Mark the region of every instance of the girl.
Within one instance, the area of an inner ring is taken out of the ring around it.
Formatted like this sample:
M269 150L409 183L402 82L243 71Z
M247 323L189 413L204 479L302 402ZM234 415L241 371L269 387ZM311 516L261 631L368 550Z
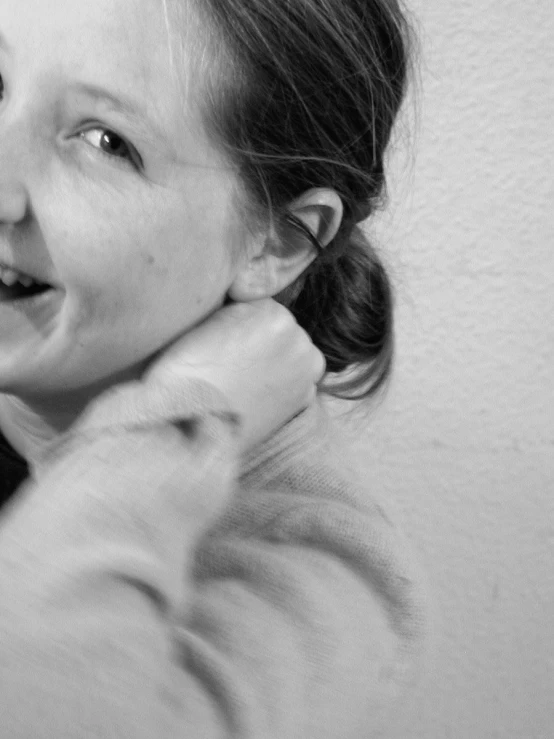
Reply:
M356 225L374 210L384 189L383 157L406 85L408 32L396 0L63 0L0 0L0 411L3 505L0 511L0 709L2 737L199 737L359 738L385 727L395 701L416 674L425 628L425 612L418 575L402 537L353 472L320 403L323 392L353 399L368 397L384 384L390 370L392 347L391 293L385 272ZM358 373L347 382L324 384L321 378L354 366Z

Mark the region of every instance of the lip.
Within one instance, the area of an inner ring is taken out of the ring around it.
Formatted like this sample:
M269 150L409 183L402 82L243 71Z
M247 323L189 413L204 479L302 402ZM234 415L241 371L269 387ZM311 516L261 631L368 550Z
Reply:
M22 335L20 330L26 332L25 325L27 325L27 331L31 325L42 333L48 326L52 327L52 321L59 316L65 296L65 291L57 288L51 288L45 292L30 298L21 298L13 300L0 301L0 344L4 338L15 338Z
M58 287L49 279L44 277L40 274L40 270L35 269L32 267L28 267L24 264L16 263L0 259L0 267L12 270L30 277L36 282L42 284L49 285L55 288Z

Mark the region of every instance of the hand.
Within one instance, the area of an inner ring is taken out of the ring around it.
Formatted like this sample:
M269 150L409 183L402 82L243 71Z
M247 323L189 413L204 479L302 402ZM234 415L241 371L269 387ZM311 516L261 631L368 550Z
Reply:
M263 299L247 303L233 303L223 307L175 342L152 363L143 377L144 382L172 383L192 377L200 377L217 387L227 398L233 410L240 414L243 429L240 451L246 451L267 438L311 403L316 396L316 384L321 380L326 368L324 356L312 343L308 335L298 324L290 311L272 299Z

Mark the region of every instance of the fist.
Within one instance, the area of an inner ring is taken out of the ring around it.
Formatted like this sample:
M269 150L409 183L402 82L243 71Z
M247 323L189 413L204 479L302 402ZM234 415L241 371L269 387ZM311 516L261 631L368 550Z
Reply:
M227 398L232 409L240 415L242 423L241 451L245 452L267 438L313 402L317 391L317 384L324 375L326 367L324 356L313 344L305 330L300 327L290 311L272 299L264 299L247 303L232 303L221 308L200 324L185 334L154 360L143 377L144 382L170 384L185 382L188 377L200 377L217 387Z

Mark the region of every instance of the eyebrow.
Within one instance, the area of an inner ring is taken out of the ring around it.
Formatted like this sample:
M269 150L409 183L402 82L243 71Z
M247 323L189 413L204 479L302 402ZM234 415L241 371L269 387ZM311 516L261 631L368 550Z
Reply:
M148 117L146 110L142 109L135 101L123 95L117 95L95 85L83 82L76 85L78 90L99 101L107 102L113 109L118 110L130 116L148 120L154 126L158 128L154 121L151 121ZM0 47L8 51L12 49L0 28Z
M131 99L123 95L118 95L93 84L79 83L74 87L79 91L99 101L107 102L110 106L134 117L138 116L142 117L146 115L146 111L142 110L138 104Z
M80 82L75 85L74 89L92 98L96 101L106 103L108 107L116 111L119 111L138 122L141 128L144 128L143 122L161 136L167 141L167 134L156 120L149 116L145 108L137 101L123 94L116 94L96 85L88 83Z

